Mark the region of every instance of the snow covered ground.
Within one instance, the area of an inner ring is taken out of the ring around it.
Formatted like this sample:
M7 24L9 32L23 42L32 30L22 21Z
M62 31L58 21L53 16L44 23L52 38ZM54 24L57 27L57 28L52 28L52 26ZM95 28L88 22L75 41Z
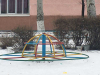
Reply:
M86 59L76 60L72 60L56 61L50 62L44 61L46 62L41 61L39 64L39 62L25 61L14 61L0 60L0 75L100 75L100 51L96 51L96 50L94 51L83 51L81 52L83 53L89 55L90 58ZM7 50L0 50L0 54L4 54L9 53ZM81 53L80 51L76 51L78 50L72 52L77 52ZM68 49L67 51L69 51Z

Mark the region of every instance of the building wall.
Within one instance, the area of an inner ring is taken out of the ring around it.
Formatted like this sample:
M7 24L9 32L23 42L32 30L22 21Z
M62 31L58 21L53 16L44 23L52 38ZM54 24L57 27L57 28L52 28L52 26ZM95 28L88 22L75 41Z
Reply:
M63 16L67 18L78 17L76 16L81 16L81 8L82 10L81 6L82 8L81 4L81 0L43 0L43 4L44 18L45 26L46 30L53 30L54 28L53 23L55 19L56 21L56 19L60 17L58 16ZM37 26L36 22L37 18L36 19L37 11L37 0L30 0L30 11L29 16L0 16L0 30L11 30L16 27L21 25L22 26L26 25L29 26L33 27L33 30L37 30ZM100 0L95 0L96 8L96 12L98 16L100 13ZM87 15L86 8L86 4L85 7L85 16Z
M82 4L81 0L43 0L43 6L44 16L49 15L61 15L70 16L68 15L73 16L79 15L78 16L80 15L81 16L82 6L81 2ZM37 13L37 0L30 0L30 15L36 15ZM96 10L96 14L99 15L100 15L100 0L95 0ZM85 2L85 15L87 15L87 11L86 0L84 0Z
M11 17L0 17L0 30L11 30L19 26L28 26L33 28L33 30L37 30L37 26L36 22L37 18L36 16L32 16L20 17L13 17L9 16ZM44 16L44 21L45 29L48 30L53 30L54 28L54 21L59 18L61 17L68 18L79 17L81 16Z
M95 0L96 12L97 15L100 15L100 0Z
M36 30L36 16L33 17L33 16L19 17L20 16L16 17L9 16L11 17L0 17L0 30L11 30L16 27L21 26L32 26L34 30L35 28Z

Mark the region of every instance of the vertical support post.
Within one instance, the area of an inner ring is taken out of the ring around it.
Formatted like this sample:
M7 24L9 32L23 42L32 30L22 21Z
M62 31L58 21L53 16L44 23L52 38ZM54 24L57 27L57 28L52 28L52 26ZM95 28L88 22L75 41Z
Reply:
M37 51L38 43L36 47L35 57L37 57Z
M52 48L51 44L50 45L51 52L52 54ZM51 43L51 42L50 41L49 39L49 43Z
M46 37L43 33L42 38L42 57L44 57L46 53L46 44L45 46L46 42Z
M52 52L52 47L50 43L51 54Z

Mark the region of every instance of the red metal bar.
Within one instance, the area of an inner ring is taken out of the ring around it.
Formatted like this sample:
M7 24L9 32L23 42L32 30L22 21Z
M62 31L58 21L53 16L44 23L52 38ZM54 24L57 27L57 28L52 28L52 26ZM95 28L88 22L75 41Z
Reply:
M37 51L38 43L36 47L35 58L37 55Z

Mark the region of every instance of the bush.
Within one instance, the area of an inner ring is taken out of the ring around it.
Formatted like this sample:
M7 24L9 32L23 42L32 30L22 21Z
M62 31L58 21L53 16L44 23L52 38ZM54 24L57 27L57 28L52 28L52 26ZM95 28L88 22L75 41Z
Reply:
M65 39L66 38L66 40L69 40L68 38L69 38L69 36L67 38L65 37L66 34L72 35L71 36L74 36L72 38L76 45L81 45L83 40L83 37L82 36L83 34L82 30L83 30L83 27L82 27L83 25L81 25L81 23L78 23L81 22L82 20L78 18L75 19L63 19L61 18L55 21L54 23L55 23L55 31L56 31L56 35L59 33L61 37L61 39ZM72 33L70 34L70 32ZM78 21L80 21L78 22ZM61 41L62 41L62 40Z
M67 22L65 18L61 18L57 19L55 22L54 20L54 24L55 30L54 29L55 33L54 31L55 36L57 36L57 38L58 38L62 41L64 38L66 33L67 23ZM65 30L65 31L64 32L64 30Z
M87 29L90 33L89 37L91 41L90 42L90 48L94 50L100 50L100 18L98 16L97 18L93 18L89 19L87 25Z
M89 39L87 41L89 42L91 50L92 49L100 49L100 17L96 17L98 18L80 18L66 19L61 19L63 18L57 19L54 23L56 33L55 31L55 33L57 36L59 32L60 35L62 40L63 39L64 39L65 34L69 34L73 37L69 37L73 39L76 45L81 45L83 41L84 37L85 38ZM88 32L88 36L86 36L86 33ZM86 31L87 31L87 32L83 32Z
M22 27L22 26L18 26L18 27L12 30L12 32L14 32L15 33L15 36L13 37L18 38L19 40L17 41L19 45L19 43L22 42L22 46L24 46L24 42L27 42L29 39L33 37L33 30L32 27L27 27L27 26L24 26ZM27 46L27 49L29 49L29 46ZM20 41L21 40L21 41Z
M10 47L13 46L13 38L5 37L7 38L2 38L1 40L2 44L1 46L4 50L6 47Z

